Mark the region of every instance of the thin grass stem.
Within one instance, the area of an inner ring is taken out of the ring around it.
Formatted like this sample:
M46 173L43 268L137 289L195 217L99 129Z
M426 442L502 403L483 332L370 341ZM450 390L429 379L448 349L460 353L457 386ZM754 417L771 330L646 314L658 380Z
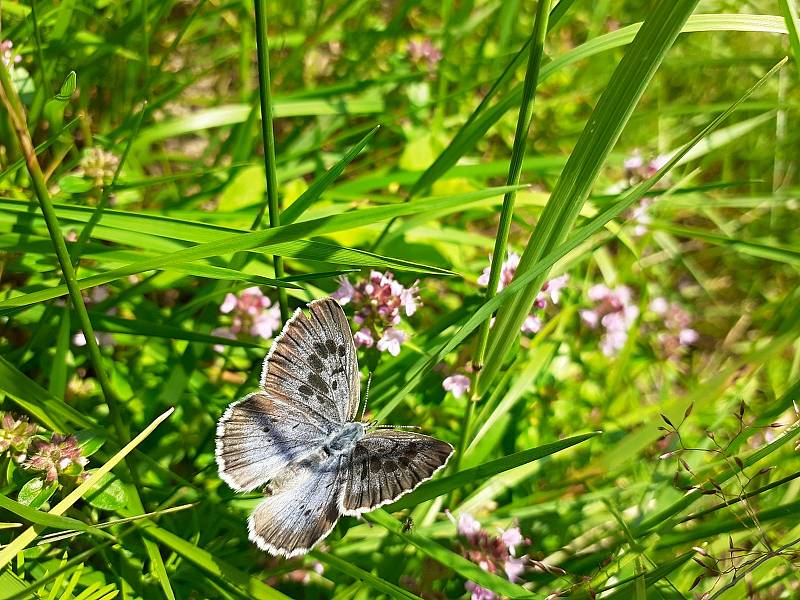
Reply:
M519 112L506 185L516 186L520 180L528 134L531 125L535 96L547 29L551 0L539 0L535 21L530 40L531 49L524 82L523 97ZM485 296L485 301L489 301L496 293L508 244L508 237L513 214L516 196L516 188L505 193L491 263L490 277ZM457 454L454 459L456 469L470 438L475 406L480 399L477 382L485 355L491 322L491 317L485 320L479 331L477 347L473 359L474 381L462 422Z
M258 58L259 93L261 112L261 125L264 153L267 203L261 207L253 223L251 229L255 230L260 226L266 209L268 209L270 227L278 227L280 223L280 210L278 200L278 191L273 123L273 105L270 79L267 11L266 0L255 0L257 54ZM277 288L282 321L286 321L289 315L287 295L285 289ZM278 256L273 256L275 277L280 278L284 276L283 259Z

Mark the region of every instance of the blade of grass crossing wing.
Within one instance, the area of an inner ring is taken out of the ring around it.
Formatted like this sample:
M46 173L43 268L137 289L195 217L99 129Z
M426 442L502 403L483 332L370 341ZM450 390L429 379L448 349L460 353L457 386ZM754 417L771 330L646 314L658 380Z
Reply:
M448 493L459 488L485 479L528 463L536 461L565 449L579 444L600 434L600 432L589 432L512 454L456 473L452 475L431 481L391 505L388 510L393 512L414 506L420 503Z

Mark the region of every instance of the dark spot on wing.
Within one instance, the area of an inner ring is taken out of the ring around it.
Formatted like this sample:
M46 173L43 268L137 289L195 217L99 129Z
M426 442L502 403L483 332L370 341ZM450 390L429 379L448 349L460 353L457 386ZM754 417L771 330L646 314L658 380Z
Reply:
M346 353L346 348L344 344L340 344L337 348L337 352L340 357L344 357Z
M383 463L383 466L384 470L390 473L395 471L398 469L398 465L395 461L391 460L388 460Z
M313 390L310 386L303 384L298 387L299 394L300 393L306 396L313 394Z
M320 342L316 342L312 345L314 350L318 356L324 359L328 357L328 350L326 347L326 345Z
M337 350L337 348L336 344L333 340L329 339L324 342L326 343L325 344L326 348L330 354L335 354Z
M320 391L327 393L329 388L326 382L316 373L311 373L308 378L308 383L315 388Z
M369 465L371 470L377 470L379 469L381 465L381 460L376 457L372 457L369 461Z
M337 390L338 388L338 382L334 379L331 384L331 388L334 390Z
M312 369L318 372L324 370L324 364L320 358L316 355L313 354L308 357L308 362Z

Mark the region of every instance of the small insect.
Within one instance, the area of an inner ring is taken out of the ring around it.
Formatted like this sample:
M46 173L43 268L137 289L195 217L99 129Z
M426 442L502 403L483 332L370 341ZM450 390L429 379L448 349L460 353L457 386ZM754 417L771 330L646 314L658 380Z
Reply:
M382 429L369 423L355 421L360 402L359 375L355 345L345 316L337 301L327 298L309 303L309 318L299 308L276 338L264 362L259 390L230 405L219 420L216 433L216 458L220 476L236 492L266 488L269 494L255 509L248 519L249 539L270 554L290 557L305 554L330 533L341 515L359 515L392 502L417 487L446 465L454 447L433 437L397 429Z
M414 525L413 519L411 517L407 517L404 521L401 529L403 533L409 533L413 531Z

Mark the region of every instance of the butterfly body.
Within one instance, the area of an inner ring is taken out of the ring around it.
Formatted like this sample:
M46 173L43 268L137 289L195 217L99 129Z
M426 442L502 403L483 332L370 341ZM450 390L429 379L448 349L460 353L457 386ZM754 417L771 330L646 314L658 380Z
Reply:
M221 478L238 492L264 488L271 494L257 506L247 522L251 540L270 553L289 557L304 554L330 533L341 515L358 515L391 502L420 485L444 466L454 450L449 444L422 434L396 430L370 430L370 424L354 421L359 407L359 375L355 347L345 315L336 301L328 298L309 303L310 319L298 309L273 344L265 360L261 380L261 389L230 405L217 424L216 457Z

